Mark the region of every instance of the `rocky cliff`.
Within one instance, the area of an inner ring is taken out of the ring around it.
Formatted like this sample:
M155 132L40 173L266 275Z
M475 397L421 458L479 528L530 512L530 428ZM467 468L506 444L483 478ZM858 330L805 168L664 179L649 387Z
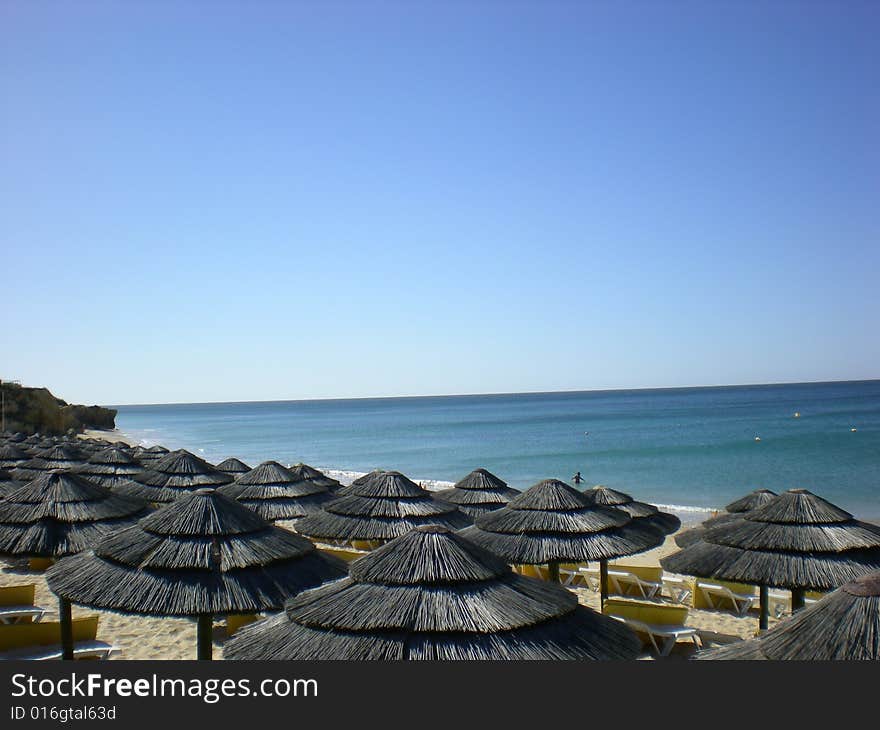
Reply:
M95 406L72 405L56 397L47 388L31 388L0 380L0 431L4 430L12 432L19 431L29 434L38 432L44 434L59 435L72 430L79 432L87 428L111 429L115 427L116 410Z

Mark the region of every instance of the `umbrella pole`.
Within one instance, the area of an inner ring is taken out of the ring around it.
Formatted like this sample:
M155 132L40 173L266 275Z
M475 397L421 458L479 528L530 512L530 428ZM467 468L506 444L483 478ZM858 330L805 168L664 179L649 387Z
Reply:
M559 562L548 562L548 581L558 583L560 582L559 566Z
M791 590L791 604L792 614L805 607L805 590L802 588L797 588Z
M198 660L212 660L213 640L213 614L199 614L198 619L197 650L197 656Z
M769 601L769 591L766 585L759 586L760 604L759 631L765 631L768 629Z
M70 601L63 597L59 597L59 608L62 650L62 660L74 660L72 616Z
M604 611L604 605L608 596L608 569L607 560L603 559L600 562L600 611Z

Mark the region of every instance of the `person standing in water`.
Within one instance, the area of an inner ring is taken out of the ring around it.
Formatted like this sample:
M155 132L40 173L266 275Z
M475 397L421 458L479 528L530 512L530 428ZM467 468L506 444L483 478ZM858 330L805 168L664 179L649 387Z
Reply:
M580 471L579 471L572 477L572 481L577 485L581 484L584 480L582 476Z

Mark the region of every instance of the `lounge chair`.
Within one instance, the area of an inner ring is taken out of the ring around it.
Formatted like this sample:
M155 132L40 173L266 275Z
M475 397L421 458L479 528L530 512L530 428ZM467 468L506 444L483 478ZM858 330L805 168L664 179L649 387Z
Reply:
M685 626L688 610L687 606L673 605L614 598L608 598L605 603L603 613L623 622L650 644L658 656L668 656L676 643L680 640L691 640L698 649L701 645L700 636L697 629Z
M260 619L259 614L228 614L226 617L226 627L228 636L232 636L241 628Z
M331 554L344 560L350 562L368 554L368 551L360 550L345 546L340 546L320 543L315 546L322 551Z
M63 650L61 643L61 627L59 622L41 622L4 625L0 625L0 660L42 660L62 658ZM97 639L98 615L72 620L75 659L105 659L118 648Z
M564 563L559 566L560 579L563 585L573 587L579 586L593 588L586 574L587 567L586 565L570 563Z
M662 568L658 566L638 566L619 564L610 564L608 569L609 587L609 593L626 596L635 596L647 599L654 598L660 591L662 587Z
M47 609L34 605L35 591L35 584L0 587L0 625L11 624L39 622Z
M786 612L790 612L790 593L786 591L768 589L769 612L777 619L781 618Z
M694 599L694 608L703 608L713 610L724 609L725 603L729 605L737 616L745 616L758 598L755 586L746 584L722 581L709 581L697 580L695 584Z
M662 590L665 590L668 597L674 602L680 604L684 604L692 597L694 586L694 579L684 578L664 574L661 579L662 585Z

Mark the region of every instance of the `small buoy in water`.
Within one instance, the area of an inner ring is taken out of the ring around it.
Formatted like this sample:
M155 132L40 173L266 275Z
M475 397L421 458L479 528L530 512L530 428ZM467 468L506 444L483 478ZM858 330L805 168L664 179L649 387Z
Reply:
M794 414L794 418L799 418L800 416L800 412L795 412Z
M761 438L757 436L756 436L754 440L757 442L760 442L761 440Z

